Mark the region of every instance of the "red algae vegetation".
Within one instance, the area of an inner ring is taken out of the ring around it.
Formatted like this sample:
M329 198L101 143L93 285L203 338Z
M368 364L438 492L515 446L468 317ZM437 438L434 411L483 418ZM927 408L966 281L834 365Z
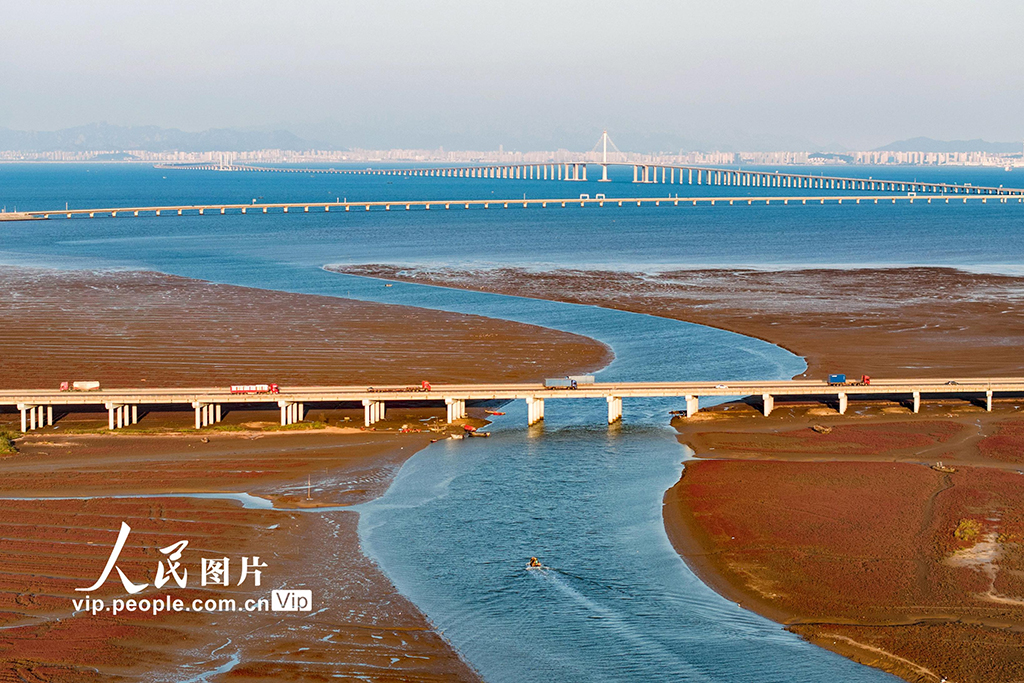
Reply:
M681 440L695 450L698 459L687 462L681 481L666 494L664 512L671 540L697 574L723 595L775 620L814 643L914 681L1008 682L1024 678L1024 480L1016 468L999 461L981 444L1024 426L1024 416L1007 417L1003 403L991 415L969 407L931 406L918 416L887 412L885 406L862 408L855 417L823 416L820 409L786 406L766 419L745 406L713 410L701 421L677 421Z

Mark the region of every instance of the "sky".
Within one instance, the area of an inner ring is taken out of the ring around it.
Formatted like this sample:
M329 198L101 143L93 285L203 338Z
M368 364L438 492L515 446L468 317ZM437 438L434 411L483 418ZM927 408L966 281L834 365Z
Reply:
M342 147L481 149L591 149L605 128L621 150L871 148L907 138L1024 140L1024 3L1019 0L791 0L565 1L293 0L282 2L204 0L200 2L0 0L0 128L51 130L101 121L123 125L151 125L195 131L211 128L280 129Z

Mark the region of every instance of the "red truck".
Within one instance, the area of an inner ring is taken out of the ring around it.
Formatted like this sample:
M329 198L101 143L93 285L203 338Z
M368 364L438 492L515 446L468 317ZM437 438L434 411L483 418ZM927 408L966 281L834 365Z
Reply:
M232 394L264 394L268 393L275 394L279 394L279 385L274 382L269 384L241 385L233 385L229 387Z

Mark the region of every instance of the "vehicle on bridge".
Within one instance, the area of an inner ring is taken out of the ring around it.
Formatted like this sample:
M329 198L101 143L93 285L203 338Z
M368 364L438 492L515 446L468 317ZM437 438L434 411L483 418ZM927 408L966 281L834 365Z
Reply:
M867 386L871 384L871 378L867 375L862 375L860 380L850 380L848 381L845 374L830 374L828 377L828 384L831 386Z
M268 393L275 394L279 393L279 385L275 383L268 384L240 385L230 385L230 393L235 394L264 394Z
M428 392L432 390L431 384L427 381L422 381L420 386L393 387L377 388L371 386L367 388L367 392L371 393L376 392Z
M594 375L576 375L574 376L566 376L563 378L549 378L544 380L544 385L546 389L577 389L580 384L589 385L595 383L596 379Z
M65 381L60 383L60 391L92 391L100 389L100 382L96 381L79 381L69 382Z

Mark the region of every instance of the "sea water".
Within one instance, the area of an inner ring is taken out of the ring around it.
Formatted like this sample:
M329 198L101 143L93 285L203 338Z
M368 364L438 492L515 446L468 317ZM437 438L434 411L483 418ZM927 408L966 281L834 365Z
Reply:
M670 400L625 400L623 424L608 427L604 401L549 401L542 426L525 427L525 407L514 403L493 425L490 439L439 442L410 458L384 497L362 506L360 533L370 555L488 680L667 680L762 681L891 680L887 675L821 650L711 592L690 572L669 544L661 520L661 496L678 478L687 454L667 425ZM598 380L785 378L803 371L802 361L776 346L727 332L638 314L400 283L386 289L376 280L325 272L324 265L366 262L469 266L657 268L703 265L745 266L923 264L1013 271L1021 264L1021 205L923 203L903 204L606 208L493 209L86 219L0 224L0 262L55 267L144 268L227 283L483 314L586 334L611 344L617 358ZM0 203L23 210L78 206L347 199L533 197L603 192L609 197L707 192L707 187L583 183L192 172L114 165L36 166L0 166ZM951 180L997 185L1021 174L959 169ZM548 568L526 571L525 561L536 554Z
M1024 258L1024 203L968 200L953 196L947 205L944 199L852 204L738 204L620 207L613 200L604 206L499 207L464 209L458 204L408 211L399 203L389 211L311 211L270 214L55 219L47 222L3 224L0 234L0 260L70 265L133 266L174 263L177 271L213 272L241 261L269 268L282 261L318 267L326 263L391 263L423 265L558 267L591 267L651 270L678 267L721 266L785 267L804 266L943 265L1017 273ZM604 193L612 200L618 197L723 194L755 197L784 192L778 188L632 184L629 169L615 169L612 183L378 176L320 175L169 170L116 164L0 164L0 203L10 210L47 210L169 204L189 205L210 202L313 202L374 200L564 198ZM1024 170L961 168L861 168L839 169L851 175L1024 187Z

